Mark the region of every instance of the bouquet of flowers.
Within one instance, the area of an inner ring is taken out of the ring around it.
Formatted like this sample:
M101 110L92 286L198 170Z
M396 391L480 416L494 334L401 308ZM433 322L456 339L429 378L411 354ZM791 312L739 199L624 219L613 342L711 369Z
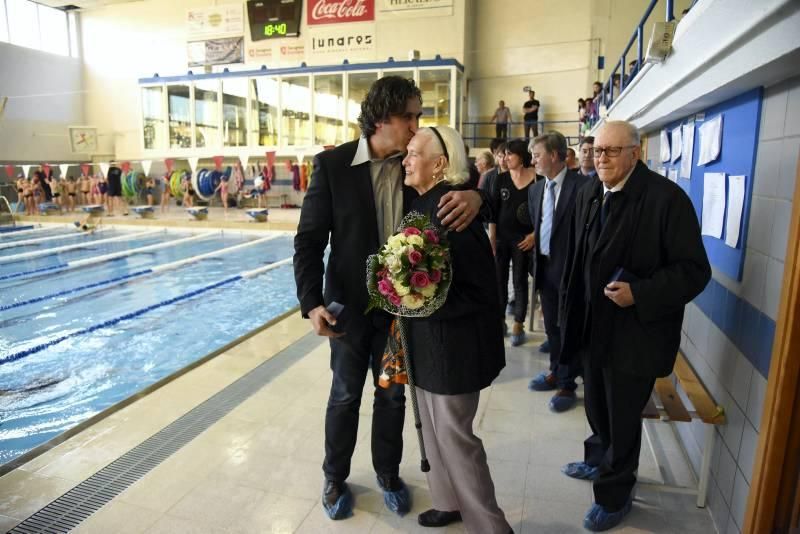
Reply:
M387 242L378 253L370 256L367 261L367 284L369 296L369 304L367 311L377 308L382 309L394 315L405 317L427 317L437 310L446 300L452 277L449 252L444 233L435 227L427 216L412 211L403 219L397 233L388 238Z

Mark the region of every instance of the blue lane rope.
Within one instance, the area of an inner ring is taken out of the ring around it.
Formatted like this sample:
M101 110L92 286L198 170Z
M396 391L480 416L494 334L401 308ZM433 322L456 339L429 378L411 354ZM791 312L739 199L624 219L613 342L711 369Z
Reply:
M45 349L60 343L68 339L93 332L100 329L112 326L122 321L129 320L161 307L185 300L220 287L243 279L242 275L240 274L192 291L135 311L71 333L59 337L50 341L29 348L0 359L0 365L12 362L39 352Z
M5 275L0 276L0 281L11 279L28 275L35 274L68 267L68 263L60 263L55 265L32 270L28 271L17 272Z
M23 306L51 299L85 290L110 284L142 275L153 273L152 269L147 269L125 275L69 289L60 291L55 293L37 297L7 305L0 306L0 311L4 311Z

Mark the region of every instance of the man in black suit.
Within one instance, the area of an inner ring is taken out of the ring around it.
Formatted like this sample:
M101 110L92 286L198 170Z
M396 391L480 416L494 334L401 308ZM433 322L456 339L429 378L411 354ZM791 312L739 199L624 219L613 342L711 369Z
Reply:
M585 407L592 434L585 442L585 461L568 464L561 470L570 477L593 480L594 502L584 520L584 527L595 532L614 527L630 512L641 443L641 416L656 379L671 374L677 353L685 305L701 292L710 279L711 270L701 238L697 215L689 198L680 187L648 169L640 160L640 135L634 126L624 121L606 122L595 139L593 154L599 179L578 192L561 292L560 321L563 342L561 360L567 363L581 358L583 362Z
M373 383L377 386L377 372L386 343L391 317L384 312L374 311L367 314L366 261L394 233L416 192L403 184L402 158L408 143L417 130L422 108L420 92L412 80L390 75L375 82L362 103L359 119L362 137L317 155L314 159L311 182L303 203L295 243L294 267L298 296L303 317L309 318L316 334L330 338L333 379L326 413L323 506L331 519L341 519L351 515L352 496L345 483L356 442L361 396L368 368L373 370ZM399 476L405 408L404 386L396 384L387 389L376 387L373 406L372 439L373 464L387 507L402 516L411 508L408 490ZM477 214L483 201L481 195L473 191L459 191L443 196L439 215L443 224L459 231L467 227ZM338 319L325 307L335 302L345 306ZM324 252L330 240L327 268L323 263Z
M545 176L546 180L538 180L528 191L528 209L534 228L534 248L531 274L534 278L535 288L539 291L550 354L550 371L542 373L531 380L529 389L537 391L558 390L548 404L553 412L563 412L573 407L576 399L576 378L580 373L579 365L559 364L561 337L558 322L559 290L566 259L567 238L574 209L577 192L589 179L566 167L567 143L565 137L556 131L535 138L532 144L531 151L537 174Z

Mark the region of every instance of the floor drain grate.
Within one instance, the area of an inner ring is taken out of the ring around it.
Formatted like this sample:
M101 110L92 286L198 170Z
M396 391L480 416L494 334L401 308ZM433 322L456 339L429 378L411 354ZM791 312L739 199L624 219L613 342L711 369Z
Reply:
M13 534L60 533L71 531L83 521L228 413L279 374L319 345L324 340L313 334L308 334L286 349L277 354L132 449L20 523L9 532Z

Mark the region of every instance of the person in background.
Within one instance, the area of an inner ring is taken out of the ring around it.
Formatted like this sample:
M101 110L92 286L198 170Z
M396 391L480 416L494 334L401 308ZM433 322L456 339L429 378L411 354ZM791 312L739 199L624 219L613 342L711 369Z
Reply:
M494 154L495 164L494 168L489 170L484 178L482 190L490 197L489 202L490 207L494 205L494 200L491 199L491 196L494 192L494 183L498 174L501 172L505 172L508 170L505 163L506 142L494 138L490 144L490 148Z
M76 221L73 223L77 229L81 231L86 233L93 234L102 224L102 215L96 215L92 213L88 213L81 221Z
M581 175L592 178L596 177L597 174L595 168L593 153L594 137L592 136L585 136L579 146L579 167L578 171Z
M113 215L115 209L121 211L123 216L128 216L127 204L122 197L122 180L123 176L122 169L116 165L112 165L108 170L107 177L107 186L106 191L109 210L109 215Z
M155 181L152 177L148 177L145 183L145 192L148 206L153 206L154 202L155 188Z
M35 207L33 191L33 185L32 180L25 179L24 175L20 175L21 184L18 183L18 192L21 188L20 199L24 203L26 215L35 215Z
M499 100L498 106L490 120L490 122L495 122L496 134L496 139L508 139L508 134L509 126L512 120L511 112L503 100Z
M567 169L575 171L579 169L579 165L576 156L576 152L572 147L567 148L567 153L565 162Z
M478 184L478 188L483 189L487 174L494 168L495 159L491 151L484 151L476 158L475 163L476 168L480 174L480 178Z
M449 232L447 236L453 278L444 304L429 317L408 320L408 353L413 360L413 368L424 442L431 469L426 475L434 507L418 515L419 524L426 527L441 527L462 519L466 532L478 534L508 534L512 529L498 505L483 443L472 431L482 389L489 386L505 365L502 329L496 319L500 307L496 287L485 283L486 273L493 271L493 259L490 245L481 223L475 219L464 232ZM405 171L404 183L420 195L411 202L411 210L427 216L440 229L436 215L441 197L463 184L469 175L461 137L455 130L446 126L420 128L411 140L403 164Z
M592 531L605 531L619 524L631 510L641 446L643 409L649 400L656 378L671 375L679 347L685 306L709 283L711 272L694 206L682 188L647 168L641 160L640 133L630 122L609 121L601 128L592 147L599 180L593 180L578 192L568 242L559 313L562 341L561 363L569 365L582 361L586 415L593 434L585 441L583 461L569 463L561 469L569 477L593 481L594 502L584 517L584 527Z
M368 371L372 370L374 393L372 416L372 465L387 508L401 517L411 509L410 493L399 475L403 446L405 399L403 384L393 384L387 389L377 387L377 378L391 323L391 316L377 309L364 314L368 301L365 264L368 256L377 252L394 232L417 192L403 185L402 159L407 146L417 129L422 111L422 94L412 80L396 76L387 76L374 81L362 103L358 122L362 132L360 138L319 153L314 158L312 178L304 199L295 240L294 271L302 317L308 317L315 334L330 338L332 382L325 418L325 449L322 506L331 520L343 519L352 513L352 494L346 484L356 443L362 395ZM470 191L450 191L441 198L439 216L444 226L459 231L466 229L478 213L483 202L481 193ZM339 320L327 308L333 302L341 303L348 312Z
M478 188L478 184L480 180L481 174L477 168L476 164L469 161L469 157L470 149L468 145L464 141L464 148L468 158L468 165L469 179L462 185L462 189L471 189L473 190Z
M187 208L193 207L193 201L194 191L191 182L190 178L188 176L184 176L181 182L181 189L183 193L183 206Z
M43 187L44 176L41 171L35 171L33 178L31 182L31 189L33 197L32 200L33 204L32 204L34 212L39 210L40 203L44 201L45 195Z
M244 184L245 186L244 170L242 167L241 161L235 160L233 167L232 176L236 190L236 207L240 209L242 208L242 200L244 196Z
M577 102L578 104L578 119L580 122L584 122L586 118L586 114L587 110L586 100L580 97Z
M218 186L213 193L219 191L220 197L223 205L224 211L224 215L227 216L228 212L228 201L229 203L228 195L229 177L223 175Z
M548 404L553 412L563 412L573 407L576 401L576 378L581 372L578 366L559 365L560 350L562 342L558 320L559 292L566 259L566 245L577 192L588 182L587 178L568 168L565 158L568 151L566 138L558 132L552 132L535 138L531 152L536 172L546 178L534 184L528 191L528 210L534 229L534 244L531 273L534 278L535 286L540 295L550 358L549 371L540 374L531 380L528 388L535 391L557 391Z
M80 178L79 184L80 190L80 203L83 205L91 204L92 202L91 192L92 182L90 177L83 173Z
M161 191L161 195L160 204L162 213L165 213L169 211L169 204L172 194L170 182L171 182L171 173L167 172L163 177L161 181L163 185L163 189Z
M525 342L524 321L527 313L528 299L528 273L530 269L530 251L533 246L533 229L527 207L529 186L535 182L537 177L534 169L530 166L531 156L527 149L527 143L522 140L512 140L507 144L505 160L509 171L498 174L493 186L494 190L490 197L494 203L492 210L492 221L489 225L489 234L496 261L498 282L502 309L501 317L505 325L505 311L508 300L508 286L509 266L512 266L513 302L513 323L511 335L511 346L519 346Z
M77 184L76 180L74 176L68 176L65 185L66 196L65 201L68 207L68 212L74 212L76 204Z
M538 136L538 114L540 105L539 101L535 99L535 91L531 90L529 92L529 99L525 102L523 107L524 119L524 136L526 140Z

